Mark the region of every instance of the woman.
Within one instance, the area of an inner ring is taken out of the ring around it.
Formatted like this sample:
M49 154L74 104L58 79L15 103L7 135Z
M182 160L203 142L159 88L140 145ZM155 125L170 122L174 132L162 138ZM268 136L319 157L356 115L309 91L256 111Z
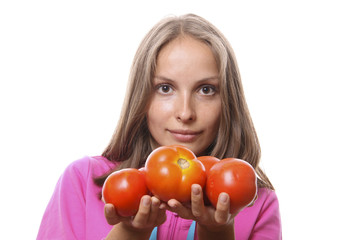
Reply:
M212 24L198 16L190 14L182 16L166 18L155 25L143 40L135 56L129 80L129 85L120 120L110 143L101 157L86 157L75 162L68 167L60 179L46 211L38 235L38 239L130 239L149 239L151 233L156 230L158 239L185 239L192 222L196 220L194 239L281 239L281 227L278 202L276 195L269 180L259 167L260 149L257 137L245 100L235 56L229 44L221 33ZM253 206L247 208L236 214L229 214L229 196L225 193L220 194L217 208L204 206L202 190L199 185L192 185L192 202L190 208L173 199L163 204L156 197L144 196L141 201L138 213L132 217L118 216L112 204L103 204L98 196L104 181L110 172L118 169L130 167L139 168L143 166L148 155L156 146L178 144L188 147L197 155L211 155L219 158L234 157L246 160L254 167L258 175L258 198Z

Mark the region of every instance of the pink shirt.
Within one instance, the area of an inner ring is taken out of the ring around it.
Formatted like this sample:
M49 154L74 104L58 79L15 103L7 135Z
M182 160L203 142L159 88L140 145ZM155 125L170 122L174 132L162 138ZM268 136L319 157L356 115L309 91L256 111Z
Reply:
M98 156L96 157L85 157L74 162L68 166L60 178L44 214L38 234L37 239L64 239L68 240L77 239L82 239L95 240L104 239L112 228L106 221L103 211L104 204L98 197L101 191L101 187L96 186L93 182L93 177L102 175L114 167L114 164L103 157ZM235 233L236 239L271 240L281 239L281 225L278 200L274 191L262 188L258 191L258 198L253 206L245 209L238 214L235 218ZM182 219L177 214L167 211L167 221L158 228L157 239L164 240L181 240L186 239L192 220Z

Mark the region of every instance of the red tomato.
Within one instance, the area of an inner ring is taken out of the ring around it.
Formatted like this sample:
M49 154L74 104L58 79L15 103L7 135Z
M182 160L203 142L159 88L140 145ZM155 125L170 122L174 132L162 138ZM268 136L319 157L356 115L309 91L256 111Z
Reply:
M146 186L145 178L144 173L136 169L131 168L127 168L114 172L108 176L103 186L102 193L105 203L110 203L114 205L119 215L124 216L130 216L135 215L138 209L142 196L148 194L148 190Z
M220 161L221 160L217 158L212 156L201 156L196 158L204 165L206 172L207 176L209 173L209 171L212 166Z
M162 146L152 151L150 155L149 155L145 164L146 179L146 183L150 191L161 200L166 201L171 199L175 199L181 202L187 202L191 200L191 185L197 183L203 188L206 182L206 174L205 169L201 162L197 160L195 154L189 149L185 147L177 145L170 146Z
M196 158L204 165L206 171L207 177L212 166L220 161L221 160L217 158L212 156L201 156ZM203 195L204 204L207 206L211 205L211 203L208 198L206 194L204 194ZM206 191L206 184L203 190L204 192L205 193Z
M144 175L145 178L145 167L142 167L138 169L140 172L141 173Z
M257 194L257 179L255 171L250 164L243 160L238 159L234 158L227 158L222 160L217 163L211 168L207 177L206 190L206 194L212 204L212 205L216 207L219 194L222 192L228 193L230 197L230 213L236 213L248 206L252 205L253 201L255 201Z

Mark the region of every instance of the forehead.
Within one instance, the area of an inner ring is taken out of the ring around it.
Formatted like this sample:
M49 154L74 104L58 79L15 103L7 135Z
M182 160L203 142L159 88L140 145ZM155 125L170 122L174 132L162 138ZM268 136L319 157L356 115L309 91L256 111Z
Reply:
M183 77L189 77L204 78L209 77L218 76L218 71L217 62L212 51L208 45L198 40L191 37L182 37L173 40L165 46L163 48L159 53L155 70L156 74L166 75L165 77L172 78L176 75L180 75ZM173 77L170 75L174 75Z
M214 55L210 46L210 45L194 37L187 35L181 35L172 40L163 46L161 48L158 54L157 58L168 55L170 53L185 53L187 49L188 50L196 50L197 52L201 52L204 54L208 54L214 57Z

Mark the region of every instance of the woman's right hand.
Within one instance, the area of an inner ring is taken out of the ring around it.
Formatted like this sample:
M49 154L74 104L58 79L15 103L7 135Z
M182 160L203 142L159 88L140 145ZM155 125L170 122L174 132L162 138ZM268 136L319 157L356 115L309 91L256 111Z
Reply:
M153 196L146 195L142 197L139 207L139 209L135 216L127 217L119 216L115 208L112 204L105 204L104 211L107 222L111 225L114 225L113 229L111 230L106 239L149 239L153 228L165 222L166 218L166 208L164 203L161 203L159 199Z

